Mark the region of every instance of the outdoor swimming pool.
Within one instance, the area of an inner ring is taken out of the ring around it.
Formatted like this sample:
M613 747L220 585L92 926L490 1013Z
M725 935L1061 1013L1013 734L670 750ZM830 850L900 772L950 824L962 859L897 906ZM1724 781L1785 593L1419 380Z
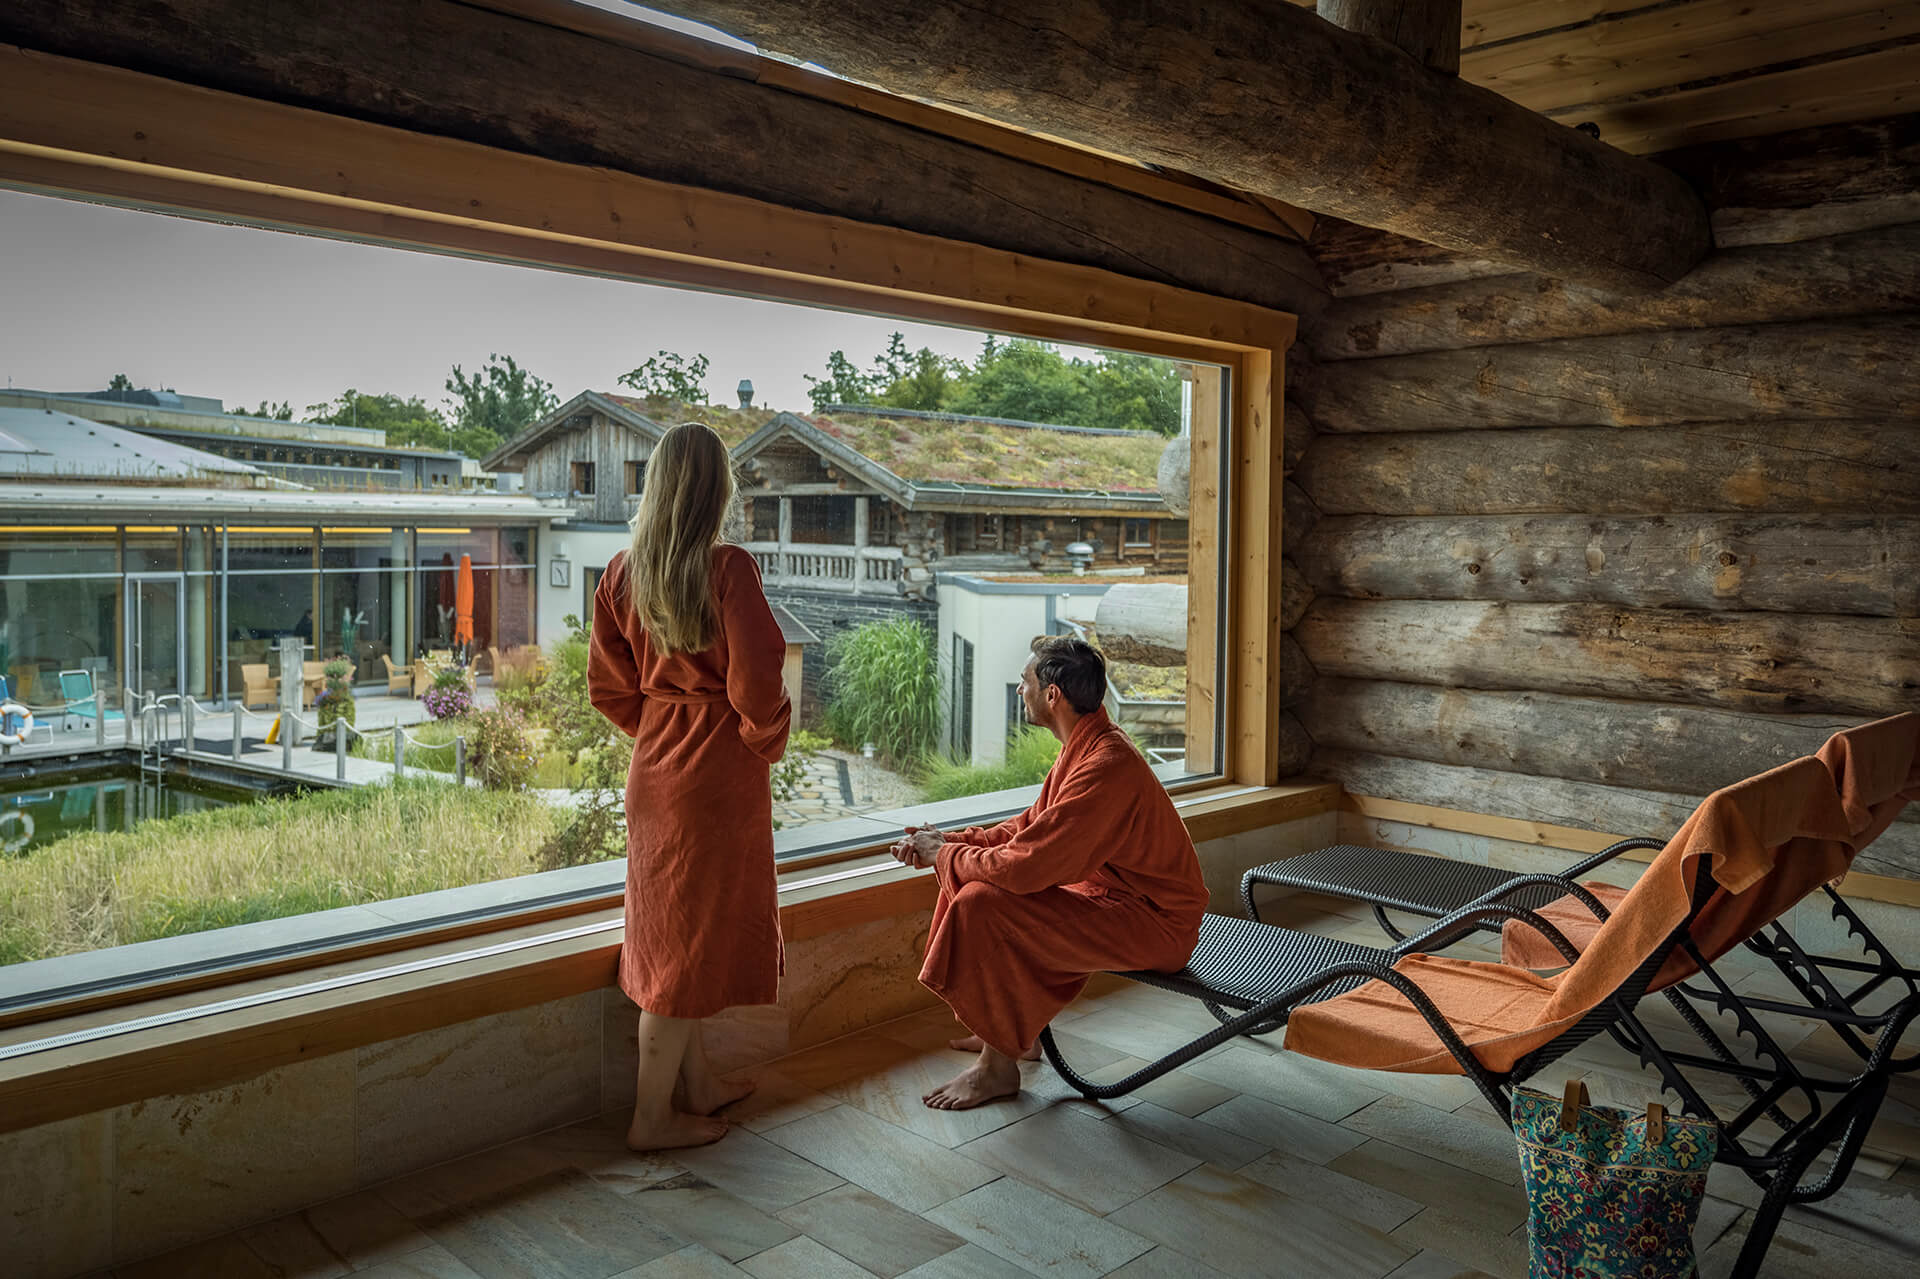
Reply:
M141 822L256 800L267 791L168 773L143 775L137 764L117 764L56 770L41 769L29 776L0 774L0 856L22 856L73 833L132 829Z

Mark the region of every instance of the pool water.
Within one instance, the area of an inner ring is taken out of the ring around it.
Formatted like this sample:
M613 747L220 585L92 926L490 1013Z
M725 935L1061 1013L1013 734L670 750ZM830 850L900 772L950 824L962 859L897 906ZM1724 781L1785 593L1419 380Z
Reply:
M138 767L43 775L31 778L0 778L0 856L22 856L74 833L133 829L138 823L255 800L258 792L171 775L142 775Z

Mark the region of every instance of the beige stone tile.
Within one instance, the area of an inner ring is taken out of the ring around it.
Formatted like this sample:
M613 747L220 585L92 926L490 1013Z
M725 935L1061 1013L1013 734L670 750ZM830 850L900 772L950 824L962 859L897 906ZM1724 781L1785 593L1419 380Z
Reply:
M1339 1122L1382 1096L1385 1090L1378 1086L1373 1072L1354 1071L1290 1053L1264 1053L1237 1046L1195 1062L1184 1068L1207 1080L1330 1122Z
M759 1279L867 1279L868 1272L812 1239L801 1236L742 1261L739 1268Z
M565 1158L553 1152L521 1142L488 1150L422 1170L376 1186L372 1192L404 1216L415 1221L531 1182L570 1166Z
M1072 1023L1072 1035L1079 1040L1101 1044L1113 1052L1137 1057L1149 1061L1158 1059L1183 1047L1206 1029L1170 1024L1160 1019L1138 1015L1123 1008L1111 1008L1094 1012ZM1079 1068L1074 1052L1062 1045L1069 1062Z
M939 1004L936 997L917 982L932 916L930 910L911 915L872 921L789 945L786 972L781 985L780 1002L788 1016L791 1046L805 1048Z
M1390 1095L1345 1120L1344 1127L1435 1158L1496 1181L1518 1184L1520 1177L1516 1145L1512 1133L1502 1125L1492 1124Z
M695 1245L616 1275L612 1279L736 1279L745 1272L703 1247Z
M525 1139L514 1147L544 1154L560 1165L575 1167L616 1192L625 1193L682 1174L686 1169L667 1152L635 1153L625 1146L625 1136L630 1117L625 1108Z
M1235 1090L1198 1077L1183 1069L1177 1069L1141 1087L1133 1095L1140 1100L1189 1117L1195 1117L1237 1095Z
M924 1214L930 1219L992 1253L1035 1274L1096 1279L1141 1254L1151 1246L1144 1238L1054 1197L1005 1177Z
M1510 1231L1527 1220L1526 1194L1517 1184L1488 1178L1466 1170L1457 1164L1432 1158L1389 1141L1371 1140L1330 1162L1331 1169L1412 1201L1416 1207L1431 1207L1450 1215L1481 1222L1493 1230Z
M841 1104L838 1100L799 1083L780 1070L769 1066L748 1071L757 1086L749 1097L725 1110L724 1115L730 1123L760 1133Z
M1189 1256L1184 1255L1164 1245L1158 1246L1109 1274L1108 1279L1224 1279L1220 1272Z
M397 1259L430 1246L432 1241L407 1218L373 1192L361 1192L317 1205L302 1214L308 1226L331 1251L357 1270Z
M601 1279L683 1248L689 1242L635 1209L636 1197L617 1195L570 1167L423 1219L420 1225L435 1241L472 1269L492 1279Z
M646 1218L730 1261L738 1261L794 1237L795 1229L691 1173L636 1190L630 1199Z
M1316 1163L1326 1163L1360 1144L1366 1138L1339 1125L1303 1114L1257 1097L1236 1096L1230 1100L1198 1117L1201 1122L1215 1126L1267 1149L1279 1150Z
M780 1214L782 1220L872 1274L890 1279L962 1246L965 1241L924 1218L855 1186L846 1186L792 1206Z
M462 1023L359 1049L355 1112L359 1184L368 1184L485 1147L601 1113L601 995L595 992Z
M1277 1255L1283 1255L1290 1273L1335 1279L1351 1276L1378 1279L1407 1261L1418 1249L1401 1245L1383 1233L1240 1176L1204 1166L1110 1215L1109 1222L1187 1253L1229 1275L1272 1276Z
M352 1267L329 1247L311 1227L303 1214L293 1214L238 1232L242 1241L277 1274L292 1279L336 1279L349 1273Z
M1477 1220L1459 1218L1428 1207L1392 1232L1394 1240L1422 1250L1430 1249L1464 1262L1500 1279L1528 1279L1528 1251L1524 1232L1519 1237L1490 1227Z
M1268 1149L1266 1145L1219 1126L1146 1102L1108 1118L1109 1124L1229 1172L1258 1157Z
M145 1260L116 1266L113 1272L115 1279L209 1279L212 1275L225 1279L276 1279L275 1271L234 1234L226 1234Z
M858 1108L844 1105L769 1131L766 1139L908 1211L919 1213L993 1180L999 1173L964 1155L909 1131L887 1123Z
M113 1163L114 1112L98 1112L0 1135L0 1254L21 1278L72 1274L104 1266L112 1259Z
M1435 1251L1425 1249L1390 1275L1387 1279L1488 1279L1484 1272L1462 1264Z
M908 1272L901 1279L1028 1279L1030 1272L973 1244L968 1244Z
M870 1031L857 1033L789 1055L778 1062L776 1067L781 1073L804 1087L826 1092L837 1086L851 1086L868 1077L881 1074L901 1063L922 1056L922 1052L897 1040Z
M479 1274L438 1244L427 1247L355 1272L354 1279L483 1279Z
M1278 1190L1292 1198L1316 1205L1383 1232L1389 1232L1420 1211L1424 1205L1372 1182L1338 1170L1339 1161L1323 1166L1276 1151L1239 1168L1240 1175Z
M194 1095L153 1098L120 1108L114 1115L115 1184L114 1255L140 1257L337 1196L353 1187L354 1163L352 1116L354 1066L352 1054L341 1053L278 1068L238 1084Z
M960 1147L958 1152L1096 1214L1107 1214L1171 1180L1201 1162L1194 1156L1173 1150L1128 1129L1062 1108L1042 1112Z
M954 1077L966 1064L951 1052L921 1053L875 1036L900 1054L882 1058L889 1063L881 1068L860 1070L847 1078L814 1085L833 1097L858 1107L883 1120L946 1146L955 1147L1045 1108L1054 1100L1073 1095L1045 1063L1027 1063L1022 1066L1023 1090L1017 1097L964 1111L941 1111L926 1107L921 1098ZM836 1042L842 1046L867 1037L856 1036ZM791 1064L799 1058L788 1058L782 1069L792 1073Z
M1832 1279L1836 1276L1859 1279L1905 1279L1914 1272L1913 1255L1869 1246L1788 1221L1783 1222L1767 1250L1763 1273L1766 1279ZM1749 1216L1728 1232L1700 1258L1699 1272L1703 1279L1725 1279L1731 1272L1752 1220Z
M690 1172L769 1214L843 1184L842 1178L745 1129L733 1131L713 1145L675 1152L675 1157Z

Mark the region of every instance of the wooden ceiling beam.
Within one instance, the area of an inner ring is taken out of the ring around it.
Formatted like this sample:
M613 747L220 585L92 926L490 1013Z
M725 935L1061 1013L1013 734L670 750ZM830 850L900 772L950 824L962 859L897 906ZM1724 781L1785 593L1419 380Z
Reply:
M1700 260L1710 245L1705 209L1683 180L1447 74L1409 66L1405 53L1377 39L1348 32L1281 0L1224 5L1205 0L1162 0L1148 7L1105 0L987 0L964 5L890 0L676 0L676 12L893 91L919 96L1379 228L1599 287L1641 289L1671 284Z
M1380 39L1407 53L1426 66L1451 75L1460 70L1462 0L1316 0L1316 15L1346 30Z
M1260 231L1248 226L1250 207L1116 161L976 121L964 139L940 134L932 106L894 100L896 119L874 110L885 94L837 81L839 101L810 91L828 78L552 0L504 0L484 7L451 0L338 0L322 6L263 5L246 0L155 0L135 7L108 0L11 0L0 8L0 43L272 102L799 209L1103 270L1300 314L1313 315L1326 299L1317 268L1275 215L1259 212ZM631 42L614 41L614 23L637 34ZM1180 204L1217 206L1231 221ZM1020 142L1011 155L992 148L1010 137Z

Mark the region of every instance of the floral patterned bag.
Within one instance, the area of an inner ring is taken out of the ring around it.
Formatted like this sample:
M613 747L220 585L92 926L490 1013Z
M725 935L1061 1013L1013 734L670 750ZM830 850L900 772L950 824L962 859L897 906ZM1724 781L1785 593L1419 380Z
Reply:
M1692 1236L1719 1136L1711 1121L1669 1116L1657 1101L1641 1115L1619 1108L1590 1106L1585 1084L1574 1079L1560 1099L1523 1086L1514 1090L1512 1116L1529 1208L1528 1238L1531 1279L1689 1279L1697 1273Z

